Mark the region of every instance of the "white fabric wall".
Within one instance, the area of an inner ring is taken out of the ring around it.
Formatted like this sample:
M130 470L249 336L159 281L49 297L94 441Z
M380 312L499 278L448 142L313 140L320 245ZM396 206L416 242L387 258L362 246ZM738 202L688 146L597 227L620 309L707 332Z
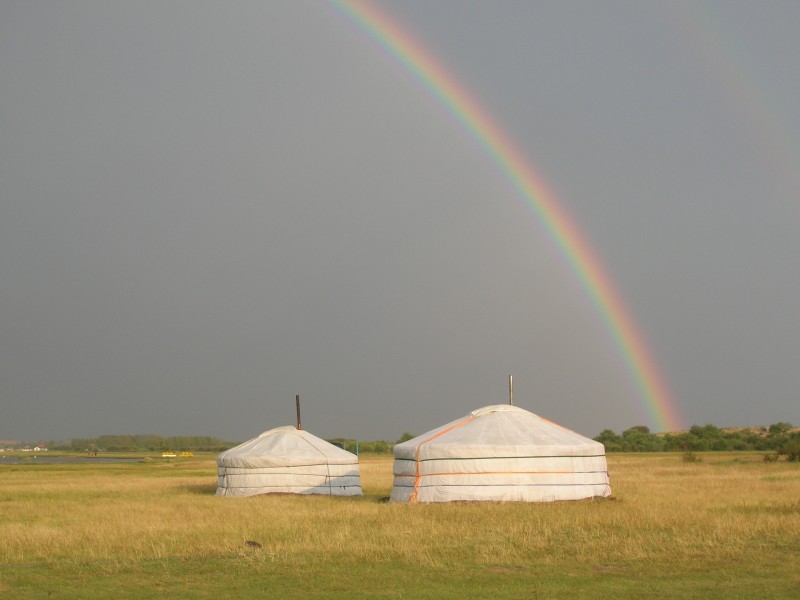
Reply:
M349 465L309 465L301 467L284 467L243 469L218 467L218 484L217 495L230 496L248 496L271 493L320 494L342 496L363 495L357 463Z

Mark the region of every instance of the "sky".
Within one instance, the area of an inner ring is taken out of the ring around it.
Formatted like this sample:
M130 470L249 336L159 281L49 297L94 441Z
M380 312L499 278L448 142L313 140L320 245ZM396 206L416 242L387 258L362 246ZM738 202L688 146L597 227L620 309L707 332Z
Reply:
M404 432L423 433L481 407L508 402L508 375L513 375L515 404L588 436L657 423L589 293L543 226L478 141L418 79L333 3L321 2L98 1L38 2L0 2L0 427L0 439L61 440L110 434L209 435L235 442L295 421L295 395L301 395L303 427L318 436L396 441ZM613 283L665 384L683 427L711 423L721 427L800 423L800 171L800 4L785 2L641 2L405 0L370 3L414 39L483 107L547 184Z

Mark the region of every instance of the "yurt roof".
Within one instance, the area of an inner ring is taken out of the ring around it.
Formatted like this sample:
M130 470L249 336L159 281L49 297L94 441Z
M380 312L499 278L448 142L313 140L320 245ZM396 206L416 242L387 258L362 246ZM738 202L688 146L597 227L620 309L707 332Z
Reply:
M394 457L402 459L463 458L484 457L508 457L585 455L587 451L593 449L601 455L605 452L602 444L521 408L510 405L491 405L473 411L463 417L395 446Z
M285 426L271 429L250 440L219 454L217 458L217 465L227 467L252 468L283 466L297 466L327 464L351 464L357 462L357 456L338 447L304 430L300 430L293 426Z

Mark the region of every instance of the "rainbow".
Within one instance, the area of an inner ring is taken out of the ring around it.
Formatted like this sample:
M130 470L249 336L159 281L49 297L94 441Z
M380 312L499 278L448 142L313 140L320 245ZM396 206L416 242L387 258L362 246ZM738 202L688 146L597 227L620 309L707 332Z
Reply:
M682 425L676 404L671 398L665 383L632 318L597 257L543 178L528 163L503 130L477 101L455 78L442 67L426 48L386 14L365 0L333 0L331 4L353 21L417 79L455 118L470 134L514 187L526 206L542 225L588 294L620 354L642 399L653 426L660 431L677 431Z

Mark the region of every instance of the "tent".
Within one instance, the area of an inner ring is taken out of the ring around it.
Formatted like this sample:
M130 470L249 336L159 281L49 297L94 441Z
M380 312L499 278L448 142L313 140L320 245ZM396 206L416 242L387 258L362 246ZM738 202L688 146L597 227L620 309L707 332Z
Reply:
M319 494L342 496L362 495L357 456L293 426L285 426L266 431L255 438L221 453L217 458L218 472L218 485L215 495L232 496L247 496L272 493Z
M394 482L390 502L503 501L546 502L560 500L571 500L611 496L604 445L518 407L510 405L491 405L471 412L467 416L409 440L394 447Z

